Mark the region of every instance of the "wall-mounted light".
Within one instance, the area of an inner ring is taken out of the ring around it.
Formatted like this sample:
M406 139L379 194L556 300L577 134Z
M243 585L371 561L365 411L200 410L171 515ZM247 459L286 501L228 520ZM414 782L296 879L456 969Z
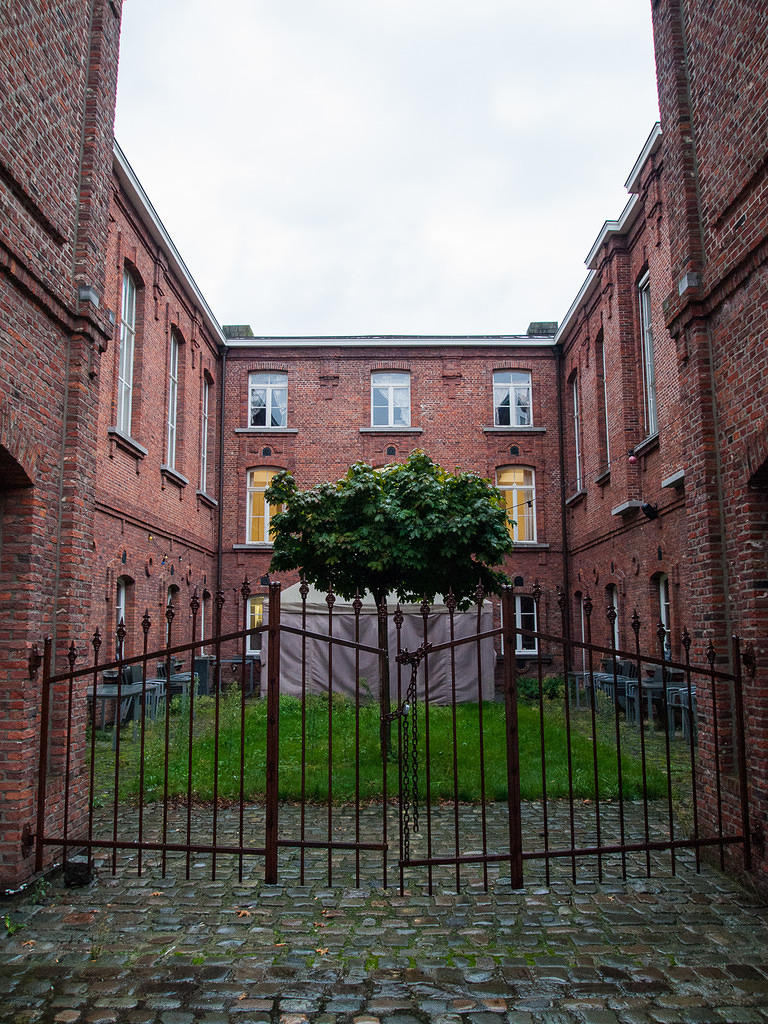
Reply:
M657 519L659 515L658 506L647 502L642 502L640 507L643 514L647 519L652 520Z
M636 455L634 449L630 449L627 454L628 454L628 460L630 464L636 464L638 460Z

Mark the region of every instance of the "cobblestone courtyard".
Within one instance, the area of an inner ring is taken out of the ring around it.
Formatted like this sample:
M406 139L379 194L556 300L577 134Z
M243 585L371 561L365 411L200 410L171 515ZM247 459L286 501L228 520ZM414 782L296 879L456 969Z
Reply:
M137 878L135 862L120 860L115 876L103 860L94 883L82 889L65 889L59 875L47 889L6 903L7 923L0 944L0 1020L7 1023L246 1024L253 1022L349 1024L434 1022L440 1024L689 1022L768 1021L768 909L763 902L706 864L697 875L691 853L680 854L673 878L668 854L653 856L653 878L644 877L644 859L629 862L630 880L621 881L619 857L604 858L604 883L597 883L595 858L580 862L577 883L570 879L570 861L557 867L547 888L539 862L526 862L526 888L513 892L499 867L492 867L489 892L483 891L478 870L468 871L458 894L449 874L435 875L434 895L428 895L421 876L406 876L407 894L399 895L396 862L390 861L390 890L367 869L357 889L350 855L334 857L334 886L328 887L325 853L308 855L305 885L299 885L296 851L284 851L280 886L264 886L261 858L246 861L243 882L238 882L236 858L220 857L216 881L211 881L209 857L194 857L190 882L178 861L169 860L168 875L162 879L156 854L145 858L145 875ZM527 807L524 834L529 844L536 831L536 808ZM489 809L490 836L503 826L503 815ZM476 807L463 814L470 837L479 817ZM592 810L583 807L578 825L587 834ZM235 827L225 814L222 827ZM296 812L285 807L283 821Z

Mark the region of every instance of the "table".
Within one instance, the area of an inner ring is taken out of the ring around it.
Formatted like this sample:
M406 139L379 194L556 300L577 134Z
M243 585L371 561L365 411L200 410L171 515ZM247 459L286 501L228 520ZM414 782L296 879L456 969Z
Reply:
M107 682L96 688L96 701L100 702L101 708L100 729L105 728L107 702L117 703L119 695L120 701L119 713L115 716L119 725L128 719L129 713L132 708L134 727L138 720L144 686L143 682L125 683L119 687L116 683ZM154 717L157 705L157 684L151 680L146 680L146 694L150 716ZM89 687L87 693L88 702L92 705L94 698L93 687ZM113 734L113 746L115 745L117 729ZM89 722L94 721L89 715Z

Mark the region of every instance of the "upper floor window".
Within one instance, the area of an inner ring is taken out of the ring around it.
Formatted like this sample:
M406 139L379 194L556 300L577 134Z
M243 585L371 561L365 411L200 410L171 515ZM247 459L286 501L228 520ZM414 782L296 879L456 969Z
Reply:
M532 422L531 387L531 375L529 371L494 371L493 382L494 421L495 426L530 426Z
M249 425L253 427L285 427L287 423L287 373L252 373L249 377Z
M203 493L207 493L208 455L209 414L211 383L207 378L204 378L203 383L201 414L200 443L200 489Z
M246 543L270 543L270 515L279 510L271 508L265 499L264 495L276 470L269 468L256 468L248 471L247 480Z
M406 372L374 372L371 376L371 426L396 427L410 427L410 375Z
M599 425L603 428L599 431L603 458L600 471L610 467L610 444L608 410L607 378L606 365L606 353L602 329L598 335L596 344L599 355L599 372L602 376L598 389L598 405Z
M642 355L644 413L646 436L652 436L658 432L657 398L656 392L654 346L651 316L651 302L649 276L647 272L638 286Z
M176 468L177 435L178 415L179 367L179 337L172 329L170 338L168 395L167 432L167 456L166 460L168 467L172 469Z
M131 432L136 321L137 288L134 279L126 269L123 278L120 338L120 347L118 372L117 417L117 429L128 436Z
M510 521L510 533L514 541L523 543L536 541L535 475L533 468L515 466L502 468L497 471L497 485L504 496Z
M582 471L582 461L580 427L580 402L579 397L578 376L574 374L572 382L572 407L574 442L574 456L575 492L581 491L583 482Z

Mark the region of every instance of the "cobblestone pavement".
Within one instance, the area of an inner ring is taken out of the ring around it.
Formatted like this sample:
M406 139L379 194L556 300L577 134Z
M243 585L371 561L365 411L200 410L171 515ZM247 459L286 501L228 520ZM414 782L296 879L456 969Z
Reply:
M645 878L644 859L629 861L629 881L621 880L619 857L604 858L604 882L597 882L595 858L580 861L577 883L570 878L570 860L559 863L546 887L541 864L527 861L525 890L512 890L498 865L492 867L486 893L478 870L467 868L458 894L453 874L435 875L433 896L428 894L421 875L408 874L404 896L397 887L385 891L366 862L360 883L349 873L354 857L334 855L334 886L328 887L326 854L308 857L305 884L300 886L296 851L283 851L281 885L263 885L261 858L246 859L243 881L238 882L236 858L220 857L216 881L211 881L209 857L195 856L188 882L182 864L171 859L164 879L156 857L146 857L141 878L132 859L120 860L115 875L103 861L91 886L66 890L60 877L0 908L7 921L0 942L0 1021L16 1024L124 1022L128 1024L377 1024L534 1024L633 1024L643 1022L768 1022L768 907L733 881L706 865L698 875L691 855L681 854L673 877L668 855L653 857L653 877ZM490 812L489 831L503 828L503 819ZM474 807L464 816L477 824ZM221 828L235 827L225 815ZM525 833L536 831L533 817Z

